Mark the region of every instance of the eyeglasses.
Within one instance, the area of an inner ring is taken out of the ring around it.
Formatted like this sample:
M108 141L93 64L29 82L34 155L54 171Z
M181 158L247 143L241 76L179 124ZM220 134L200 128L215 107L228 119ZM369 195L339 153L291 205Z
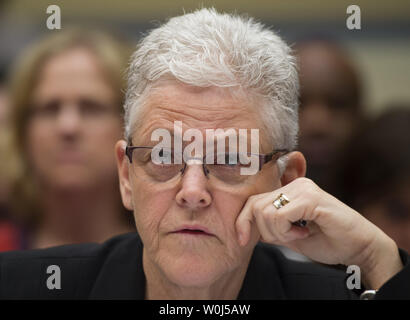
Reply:
M282 149L277 149L268 154L259 154L247 153L243 154L237 153L217 153L214 155L206 155L203 157L186 157L181 161L175 161L174 154L174 150L165 148L156 149L155 156L152 153L155 147L143 146L134 146L130 145L126 147L125 153L133 167L138 170L142 169L143 173L156 182L166 182L180 175L182 176L186 170L187 164L201 164L203 169L204 175L208 178L212 176L225 183L230 184L240 184L249 179L250 175L243 174L244 170L249 170L252 164L257 164L256 172L260 171L265 164L272 161L276 161L282 156L288 152L288 150ZM244 164L245 155L247 160Z

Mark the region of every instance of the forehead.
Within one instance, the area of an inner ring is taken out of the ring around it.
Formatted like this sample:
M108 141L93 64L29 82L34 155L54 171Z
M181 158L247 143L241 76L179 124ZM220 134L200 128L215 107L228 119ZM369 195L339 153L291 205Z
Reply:
M114 94L103 70L97 58L89 49L81 47L74 47L49 58L42 67L40 71L36 87L34 91L34 98L45 98L56 95L69 97L79 95L85 96L94 95L103 99L111 99Z
M182 130L194 128L205 132L206 129L226 129L230 128L239 129L260 129L259 135L261 141L266 140L262 131L262 120L257 108L256 102L250 99L242 92L234 92L228 89L215 87L201 88L179 83L174 81L167 82L154 89L148 98L145 106L141 114L139 130L133 135L133 138L149 139L152 131L158 128L165 128L172 132L173 130L174 121L182 121Z
M298 57L299 61L300 75L301 82L303 86L302 94L320 97L325 95L334 96L339 96L341 92L354 96L358 88L358 81L355 70L348 60L339 49L330 45L316 43L301 46Z

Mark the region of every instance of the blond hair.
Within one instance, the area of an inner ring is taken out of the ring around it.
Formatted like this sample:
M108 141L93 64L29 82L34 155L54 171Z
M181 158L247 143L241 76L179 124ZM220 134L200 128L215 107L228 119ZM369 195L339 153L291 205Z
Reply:
M22 219L24 223L32 224L40 214L40 204L38 203L37 190L35 183L30 171L29 164L25 149L26 131L29 118L29 110L33 92L38 80L38 76L45 63L52 57L68 50L79 47L88 49L96 56L108 81L117 95L118 111L119 120L121 118L122 108L126 83L124 75L130 53L128 46L103 32L93 30L76 28L66 29L45 37L45 38L26 49L18 60L11 74L11 116L12 126L11 153L18 164L17 174L14 178L11 200L12 212Z

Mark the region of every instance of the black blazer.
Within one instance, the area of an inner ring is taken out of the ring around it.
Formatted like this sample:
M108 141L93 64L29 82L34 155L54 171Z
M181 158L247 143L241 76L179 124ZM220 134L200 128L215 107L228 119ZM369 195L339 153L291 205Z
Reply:
M68 245L46 249L0 253L0 299L145 299L145 278L142 265L142 243L137 233L130 233L115 237L102 244L88 244ZM357 293L346 288L346 279L349 275L341 270L309 262L300 262L289 260L275 246L259 243L255 248L238 299L358 299ZM399 250L405 268L385 284L379 291L375 298L399 298L410 299L410 260L406 252ZM46 284L49 276L46 271L49 265L58 265L61 271L61 289L49 290Z

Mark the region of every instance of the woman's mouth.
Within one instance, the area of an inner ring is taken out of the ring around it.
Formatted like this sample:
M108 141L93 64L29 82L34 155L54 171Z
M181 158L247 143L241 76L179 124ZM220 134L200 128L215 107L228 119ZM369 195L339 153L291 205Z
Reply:
M173 232L172 233L186 234L190 235L199 236L215 236L209 232L206 228L199 226L184 226Z
M205 232L200 230L194 230L184 229L176 232L179 233L187 234L198 235L205 235L209 236L211 235Z

